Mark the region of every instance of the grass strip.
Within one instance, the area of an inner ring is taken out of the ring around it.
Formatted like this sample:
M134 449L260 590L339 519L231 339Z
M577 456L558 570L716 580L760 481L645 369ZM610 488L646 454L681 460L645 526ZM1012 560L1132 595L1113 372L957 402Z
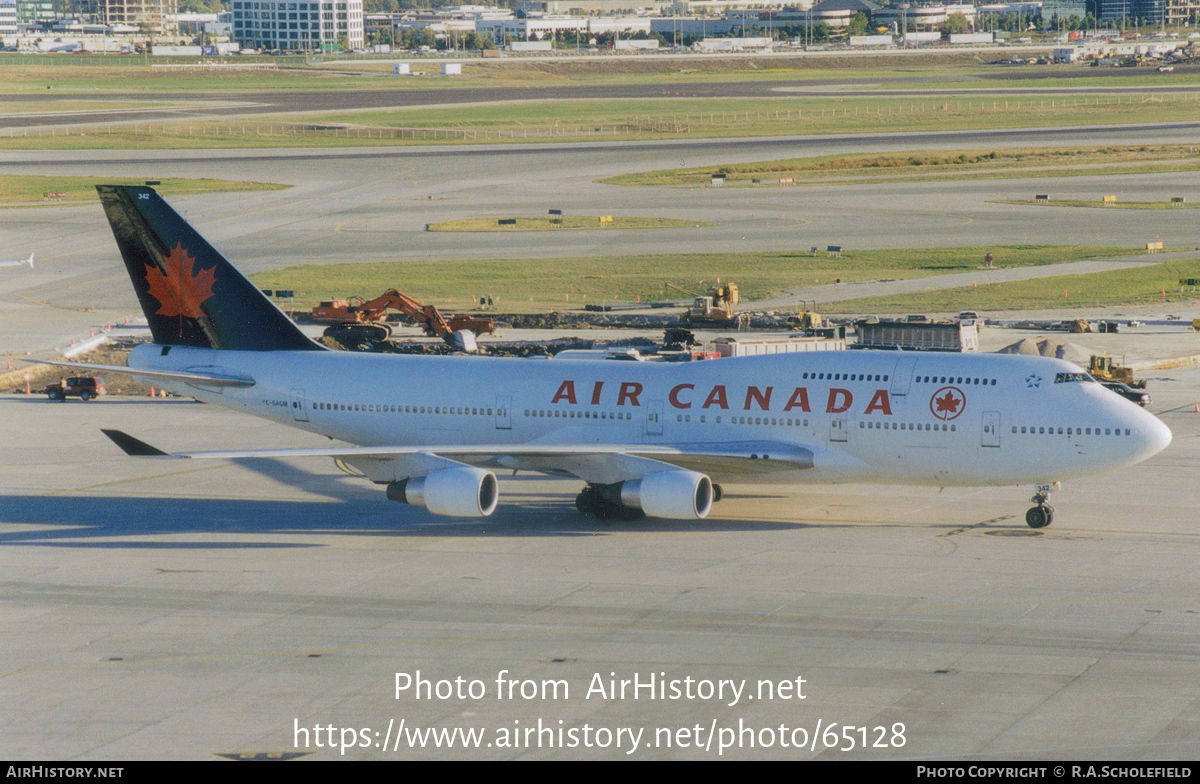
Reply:
M148 178L126 178L48 175L0 175L0 204L38 204L53 205L62 201L82 201L98 199L95 189L96 184L127 185L144 185ZM192 195L216 193L272 190L279 190L292 187L284 184L202 178L198 179L178 178L166 178L153 187L164 196ZM47 194L57 194L50 198Z
M548 216L528 218L524 217L510 218L472 218L427 224L427 231L490 232L580 230L680 228L697 228L718 225L714 223L663 218L632 216L570 216L557 219Z
M1040 207L1060 207L1145 210L1192 209L1200 207L1200 203L1148 201L1124 201L1120 200L1108 202L1098 199L1085 200L1081 199L1063 199L1045 200L1022 199L1018 200L991 200L995 203L1026 205Z
M505 311L528 312L577 308L586 304L683 299L685 295L666 287L667 282L701 294L718 280L737 283L744 298L752 300L777 296L795 287L825 283L911 278L981 269L986 252L992 251L998 268L1032 266L1129 255L1138 251L1131 248L1023 245L998 247L967 247L844 251L841 257L810 253L694 254L569 258L426 261L303 265L256 274L251 279L262 288L295 290L297 307L307 309L322 299L354 295L371 298L393 287L421 300L459 310L470 309L478 295L491 295Z
M885 313L978 311L983 312L1035 309L1061 309L1106 306L1127 306L1200 299L1200 290L1180 283L1190 278L1200 280L1200 260L1182 260L1102 272L1058 276L1010 282L982 283L975 287L962 287L935 291L833 302L823 307L825 311L839 313Z
M1174 171L1200 166L1200 146L1178 144L1174 145L1132 145L1083 148L1034 148L1003 150L918 151L882 154L835 155L634 173L600 180L605 184L637 186L693 186L710 184L714 175L723 177L726 185L756 185L858 183L865 181L915 181L959 177L999 176L1003 177L1062 176L1065 172L1091 175L1125 172L1130 173L1160 166Z

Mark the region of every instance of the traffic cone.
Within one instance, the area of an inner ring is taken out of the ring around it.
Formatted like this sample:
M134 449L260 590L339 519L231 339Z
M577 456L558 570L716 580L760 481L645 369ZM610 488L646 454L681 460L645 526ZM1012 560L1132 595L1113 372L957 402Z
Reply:
M1196 413L1200 413L1200 400L1197 400L1194 407L1194 412Z
M149 394L150 397L153 398L155 397L155 391L154 387L150 387Z

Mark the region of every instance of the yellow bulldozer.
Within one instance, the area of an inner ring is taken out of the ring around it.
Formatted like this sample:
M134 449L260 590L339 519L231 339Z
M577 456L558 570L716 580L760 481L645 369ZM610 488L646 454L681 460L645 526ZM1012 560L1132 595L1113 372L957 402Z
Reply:
M705 296L667 282L666 287L693 296L693 305L684 313L684 320L690 324L718 323L723 324L732 323L736 318L734 311L740 300L738 287L735 283L717 284L710 287Z
M1089 362L1088 373L1098 381L1120 382L1137 389L1144 389L1146 385L1146 380L1135 380L1133 370L1127 366L1114 362L1110 355L1091 355Z

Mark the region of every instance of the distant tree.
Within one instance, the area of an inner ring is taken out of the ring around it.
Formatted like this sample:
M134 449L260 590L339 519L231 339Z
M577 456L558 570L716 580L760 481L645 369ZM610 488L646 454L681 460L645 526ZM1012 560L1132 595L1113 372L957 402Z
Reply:
M469 49L475 50L490 49L495 48L494 42L491 36L480 32L473 32L466 35L464 39L464 45Z
M869 20L866 14L860 11L854 14L849 23L848 28L850 35L859 36L863 35L866 31L869 24Z
M963 33L970 29L970 25L964 14L960 13L953 13L948 16L946 21L941 25L940 29L942 33L949 34Z
M395 13L399 8L399 4L397 0L364 0L363 7L363 13L368 14Z
M344 52L350 50L350 42L347 34L342 34L337 36L336 43L338 50Z

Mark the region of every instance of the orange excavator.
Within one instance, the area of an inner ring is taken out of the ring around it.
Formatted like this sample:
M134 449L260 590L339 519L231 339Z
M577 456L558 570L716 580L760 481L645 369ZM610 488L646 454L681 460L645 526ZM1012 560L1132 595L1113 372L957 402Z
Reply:
M393 288L369 302L355 296L348 299L323 301L312 309L312 317L315 322L332 324L323 332L327 336L343 341L364 340L383 341L391 336L391 329L385 320L387 310L398 310L416 321L428 336L441 338L449 344L465 351L475 351L475 336L494 332L493 318L453 314L446 317L433 305L426 305Z

